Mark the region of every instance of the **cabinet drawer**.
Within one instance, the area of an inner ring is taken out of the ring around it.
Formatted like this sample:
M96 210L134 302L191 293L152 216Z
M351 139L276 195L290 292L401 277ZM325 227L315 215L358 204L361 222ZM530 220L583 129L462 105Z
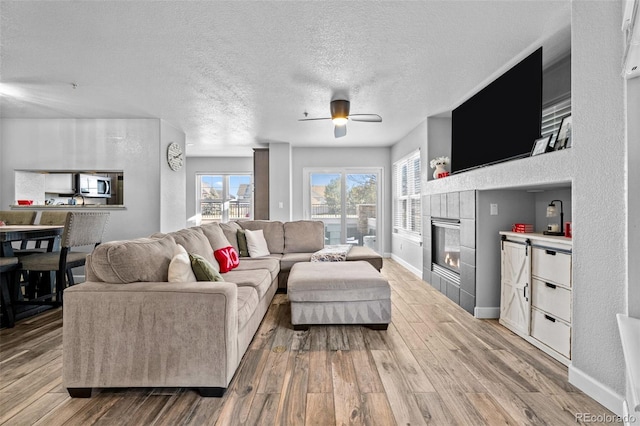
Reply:
M532 281L532 306L570 323L571 321L571 291L565 288L557 286L551 283L547 283L534 278Z
M531 314L531 336L537 340L553 349L564 356L570 359L571 327L561 321L543 313L536 309L532 309Z
M544 281L548 281L570 287L571 285L571 255L566 253L555 251L551 249L544 249L534 247L532 251L532 275L537 277Z

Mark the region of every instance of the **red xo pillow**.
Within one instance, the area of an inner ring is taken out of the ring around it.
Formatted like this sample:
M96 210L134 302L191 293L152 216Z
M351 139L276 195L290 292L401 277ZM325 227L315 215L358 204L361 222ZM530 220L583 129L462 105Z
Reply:
M239 266L239 257L237 252L232 246L228 246L214 251L214 256L218 263L220 267L220 272L225 273Z

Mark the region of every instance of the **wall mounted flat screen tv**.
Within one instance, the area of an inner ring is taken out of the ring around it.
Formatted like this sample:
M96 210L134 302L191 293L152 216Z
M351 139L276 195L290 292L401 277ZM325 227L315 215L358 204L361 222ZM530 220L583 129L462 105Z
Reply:
M451 171L454 173L504 161L528 156L535 140L540 137L542 109L542 46L533 53L514 66L479 92L452 111Z

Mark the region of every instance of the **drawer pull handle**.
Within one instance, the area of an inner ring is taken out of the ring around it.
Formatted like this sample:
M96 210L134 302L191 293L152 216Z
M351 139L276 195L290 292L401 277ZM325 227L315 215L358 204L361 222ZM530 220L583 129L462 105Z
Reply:
M545 315L545 318L550 321L555 323L556 321L556 319L552 317L548 316L550 315Z
M545 250L546 254L554 256L556 255L556 251L550 250Z
M553 289L556 289L557 286L553 284L546 282L545 283L546 287Z

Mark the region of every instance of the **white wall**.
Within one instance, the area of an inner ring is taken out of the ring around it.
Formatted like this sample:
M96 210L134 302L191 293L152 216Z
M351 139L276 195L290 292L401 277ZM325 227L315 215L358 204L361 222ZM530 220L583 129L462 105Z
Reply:
M428 125L428 155L425 159L423 173L423 182L435 179L433 176L434 169L430 169L430 161L435 158L443 156L451 157L452 119L445 117L430 117L427 119ZM450 167L445 168L450 172Z
M189 227L196 224L195 220L197 196L196 189L196 173L202 173L241 174L253 174L253 157L187 157L186 164L186 191L185 195L186 209L186 216Z
M290 143L269 143L269 219L286 222L292 220L292 207L291 203L292 189L292 152Z
M621 30L622 2L574 1L572 5L572 106L575 161L573 191L574 255L573 264L573 308L572 363L569 376L570 381L611 409L621 413L620 396L624 394L624 364L615 314L625 311L627 270L626 219L627 215L626 182L624 79L620 76L623 47L623 34Z
M627 118L628 174L627 180L628 208L628 254L627 258L628 272L628 314L636 318L640 318L640 263L637 258L640 248L640 120L637 119L640 115L640 77L627 81ZM635 24L640 26L640 20Z
M164 121L160 121L160 170L161 180L160 203L160 228L161 232L172 232L186 227L187 222L186 217L186 201L183 195L185 190L186 176L184 164L180 171L173 171L169 166L167 160L167 149L170 143L174 142L181 146L184 156L185 148L185 134L181 131L170 125Z
M132 238L149 235L160 230L163 207L160 201L162 188L160 168L165 166L165 146L161 146L161 120L155 119L2 119L1 167L0 172L0 207L7 210L14 201L14 171L35 169L48 170L120 170L124 171L124 196L125 210L110 210L110 219L105 235L105 241ZM167 219L166 227L177 226L178 219ZM174 195L184 199L184 188L174 188L178 193ZM184 168L177 174L184 173Z
M293 148L292 150L292 213L292 220L299 220L304 218L303 207L303 168L308 167L382 167L383 193L382 200L384 219L385 224L390 223L391 213L391 173L390 148ZM390 226L385 226L383 247L381 247L382 252L388 255L391 249L391 235Z
M426 120L418 124L415 128L399 141L391 147L391 165L397 161L410 154L417 149L421 149L421 162L420 166L422 175L428 170L429 164L427 146L428 134L430 122ZM408 269L420 278L422 278L423 257L422 248L422 241L416 241L396 233L391 228L391 251L393 259L397 261ZM392 227L394 217L390 216L387 222ZM390 194L390 203L393 203L393 191ZM393 179L392 174L392 169L390 169L389 180Z

